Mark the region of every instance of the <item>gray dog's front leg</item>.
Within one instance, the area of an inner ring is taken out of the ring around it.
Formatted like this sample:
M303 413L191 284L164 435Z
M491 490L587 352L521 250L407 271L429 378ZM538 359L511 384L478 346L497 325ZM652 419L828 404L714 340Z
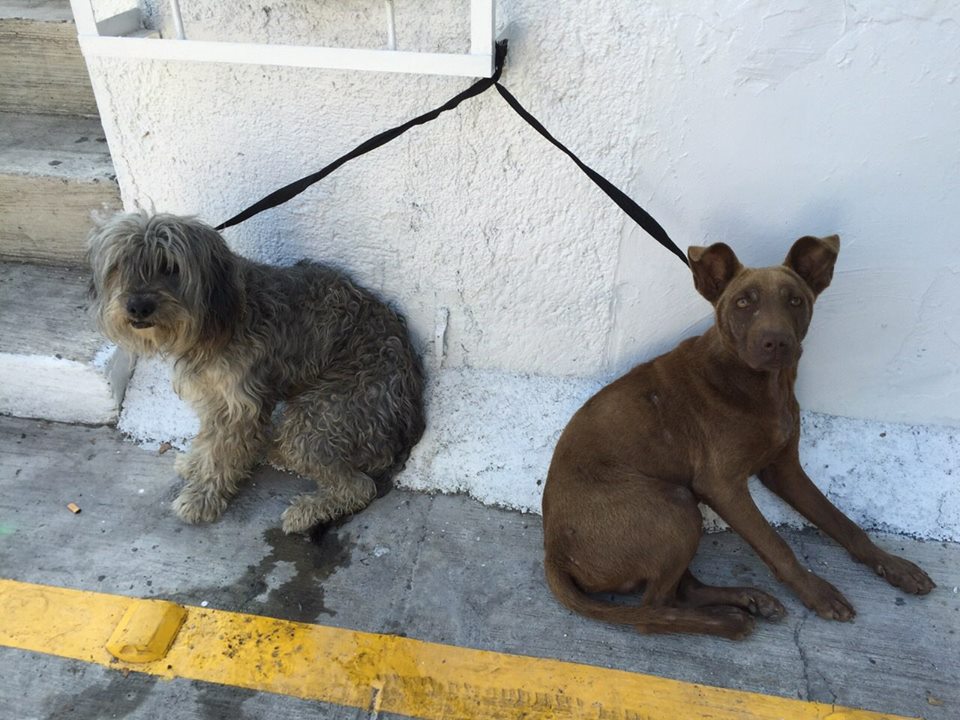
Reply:
M247 478L257 460L265 440L264 425L260 418L243 420L230 423L218 423L215 416L202 420L201 430L187 453L178 457L175 464L176 472L188 481L173 503L173 509L180 518L188 523L211 522L219 518L238 489L241 482Z

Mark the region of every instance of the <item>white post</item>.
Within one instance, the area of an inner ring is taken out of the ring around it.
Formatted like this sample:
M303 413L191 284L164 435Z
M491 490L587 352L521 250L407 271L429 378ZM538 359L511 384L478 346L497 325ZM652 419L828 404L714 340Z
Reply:
M177 39L183 40L185 39L185 35L181 12L179 2L179 0L170 0L172 17L174 24L175 31Z
M495 15L495 0L471 0L471 54L479 54L494 55Z
M94 36L99 35L93 7L93 0L70 0L71 8L77 30L78 35L90 35Z
M393 0L385 0L384 2L386 11L387 25L387 50L397 50L396 40L394 6Z

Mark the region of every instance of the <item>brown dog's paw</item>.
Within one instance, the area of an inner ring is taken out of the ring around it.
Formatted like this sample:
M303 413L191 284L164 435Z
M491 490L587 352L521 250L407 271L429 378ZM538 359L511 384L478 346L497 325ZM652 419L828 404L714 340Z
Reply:
M802 600L807 607L813 610L822 618L843 621L851 620L856 616L856 612L848 600L844 597L842 593L829 583L815 575L810 575L807 587L802 595Z
M741 606L752 615L772 620L778 620L786 616L787 610L775 597L757 589L749 588L743 592L743 598L744 604Z
M742 640L752 633L756 622L753 617L739 608L732 606L715 606L702 608L703 611L712 616L711 633L732 640Z
M871 564L875 572L880 576L884 578L892 585L899 588L908 593L920 595L928 594L936 585L926 573L912 562L890 554L884 554L875 562Z

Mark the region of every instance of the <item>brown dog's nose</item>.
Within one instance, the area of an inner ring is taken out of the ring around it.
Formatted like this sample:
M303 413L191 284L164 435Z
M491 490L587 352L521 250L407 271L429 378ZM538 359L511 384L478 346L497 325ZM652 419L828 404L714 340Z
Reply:
M773 332L769 332L761 336L760 343L763 352L771 358L782 359L792 353L794 346L794 342L792 337L785 333Z
M129 298L126 304L126 309L129 315L136 320L144 320L154 313L157 307L156 301L150 297L137 295Z

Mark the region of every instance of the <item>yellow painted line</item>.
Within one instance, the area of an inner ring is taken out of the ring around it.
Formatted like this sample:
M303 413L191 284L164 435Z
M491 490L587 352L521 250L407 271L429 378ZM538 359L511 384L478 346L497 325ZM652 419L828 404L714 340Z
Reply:
M427 719L536 720L578 718L597 720L904 720L898 716L687 683L656 677L552 660L504 654L206 608L187 606L187 615L166 656L154 662L128 664L114 659L104 646L132 605L152 601L0 579L0 645L170 678L179 677L367 709Z

